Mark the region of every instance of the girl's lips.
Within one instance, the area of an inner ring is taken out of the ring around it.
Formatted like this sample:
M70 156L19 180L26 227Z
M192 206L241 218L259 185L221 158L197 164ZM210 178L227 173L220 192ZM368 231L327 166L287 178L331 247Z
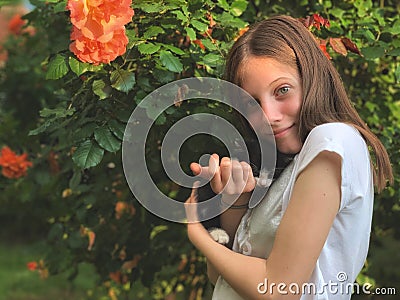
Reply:
M289 127L285 129L274 131L274 134L275 138L279 138L285 135L294 125L294 124Z

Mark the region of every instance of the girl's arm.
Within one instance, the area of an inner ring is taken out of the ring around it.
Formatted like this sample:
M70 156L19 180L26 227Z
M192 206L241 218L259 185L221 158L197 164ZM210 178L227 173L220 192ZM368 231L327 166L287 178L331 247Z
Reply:
M221 159L221 165L219 162L219 157L217 154L213 154L210 158L208 167L203 167L196 163L193 163L189 166L194 174L209 180L213 191L218 194L222 194L222 199L223 203L232 203L236 206L240 205L240 206L248 204L251 195L251 191L255 188L255 180L252 173L251 167L246 163L233 160L231 161L229 158L225 157ZM230 241L227 246L231 249L237 228L243 216L247 210L246 206L242 208L229 208L224 210L220 217L221 228L227 232L230 238Z
M296 180L288 207L282 219L275 238L274 245L268 260L243 255L232 251L214 241L200 223L188 223L188 236L191 241L206 257L208 261L223 278L245 299L299 299L301 295L292 295L287 288L290 284L296 284L300 287L309 280L318 257L325 242L340 205L341 189L341 157L333 152L323 151L299 174ZM269 285L276 284L274 293L259 294L258 287L266 281ZM276 290L279 283L285 284L288 295L283 295ZM192 203L196 201L195 197L190 197L186 203Z

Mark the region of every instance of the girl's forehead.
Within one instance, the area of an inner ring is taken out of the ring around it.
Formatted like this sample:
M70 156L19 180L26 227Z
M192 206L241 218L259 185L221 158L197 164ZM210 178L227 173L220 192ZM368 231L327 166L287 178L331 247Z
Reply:
M263 77L270 77L272 78L276 76L293 77L298 78L298 72L297 68L293 68L291 64L285 62L281 62L274 58L262 56L258 57L256 56L252 56L240 63L238 72L242 83L248 77L256 77L254 78Z

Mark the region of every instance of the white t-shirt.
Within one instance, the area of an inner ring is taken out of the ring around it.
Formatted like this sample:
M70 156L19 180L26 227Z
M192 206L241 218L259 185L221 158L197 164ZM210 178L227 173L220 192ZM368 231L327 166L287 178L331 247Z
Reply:
M327 123L316 127L310 132L300 152L295 158L286 175L283 173L276 183L279 187L272 186L263 200L254 208L249 210L243 217L236 233L233 250L248 255L268 258L270 252L277 227L288 205L295 181L300 172L322 151L331 151L337 153L342 158L341 171L341 198L340 207L318 259L315 268L300 300L343 300L350 299L354 282L364 263L368 252L373 208L373 199L374 195L372 171L368 149L364 139L354 127L343 123ZM213 296L214 300L225 299L235 300L242 299L220 276L216 284ZM263 249L269 249L266 253Z

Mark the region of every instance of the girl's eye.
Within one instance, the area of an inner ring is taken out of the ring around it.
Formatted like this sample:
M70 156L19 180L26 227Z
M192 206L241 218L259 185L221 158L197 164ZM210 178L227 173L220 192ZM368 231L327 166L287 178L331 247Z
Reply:
M277 92L278 95L284 95L288 93L290 89L290 87L288 86L284 86L280 88L279 88Z

